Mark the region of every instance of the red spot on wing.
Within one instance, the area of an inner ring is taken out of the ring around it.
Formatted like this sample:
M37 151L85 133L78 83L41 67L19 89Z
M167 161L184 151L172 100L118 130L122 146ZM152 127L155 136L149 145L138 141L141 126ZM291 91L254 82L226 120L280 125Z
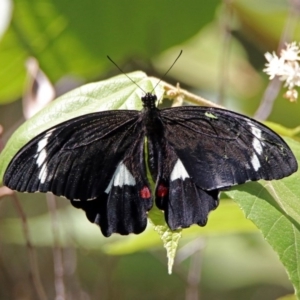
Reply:
M159 185L156 192L157 196L157 197L161 197L162 198L166 196L167 196L169 188L162 184L159 184Z
M144 186L140 191L140 196L141 198L146 199L151 198L151 193L148 187L146 186Z

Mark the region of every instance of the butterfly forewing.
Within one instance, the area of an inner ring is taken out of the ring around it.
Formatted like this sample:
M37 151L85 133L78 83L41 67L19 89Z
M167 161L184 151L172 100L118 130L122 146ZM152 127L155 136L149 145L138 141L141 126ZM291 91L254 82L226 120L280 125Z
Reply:
M108 236L115 232L126 234L131 232L139 233L145 229L147 222L146 212L152 207L152 199L145 169L144 154L144 134L139 119L139 111L108 111L85 115L62 123L42 133L32 140L19 151L7 168L4 179L5 184L13 189L24 192L33 192L37 191L44 192L50 191L59 196L64 196L70 200L74 206L85 210L90 221L99 224L104 235Z
M221 109L200 107L178 107L180 108L165 109L161 111L161 117L164 124L165 132L165 139L172 146L188 172L198 186L205 190L221 189L252 180L267 179L265 180L279 179L289 175L297 170L297 163L293 154L285 142L276 134L270 129L254 120L233 112Z
M15 190L30 192L39 191L43 192L50 191L57 195L66 197L70 199L78 198L83 199L89 199L97 196L99 192L105 189L119 162L135 139L138 133L134 128L138 117L136 112L114 112L109 111L86 115L64 122L37 136L21 149L10 163L6 171L4 178L5 184Z

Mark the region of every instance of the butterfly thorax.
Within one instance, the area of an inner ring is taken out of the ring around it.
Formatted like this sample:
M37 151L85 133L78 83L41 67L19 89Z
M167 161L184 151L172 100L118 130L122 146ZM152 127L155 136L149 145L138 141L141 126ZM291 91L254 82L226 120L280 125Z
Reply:
M146 134L147 136L153 134L159 134L163 131L163 127L161 121L160 122L159 110L156 106L155 101L156 103L157 99L156 95L147 92L145 96L141 98L143 103L142 119L143 125L143 126L146 130Z
M158 100L157 99L156 95L155 95L151 93L146 93L141 99L143 103L143 107L146 109L147 108L151 110L152 109L156 108L156 103L154 103Z

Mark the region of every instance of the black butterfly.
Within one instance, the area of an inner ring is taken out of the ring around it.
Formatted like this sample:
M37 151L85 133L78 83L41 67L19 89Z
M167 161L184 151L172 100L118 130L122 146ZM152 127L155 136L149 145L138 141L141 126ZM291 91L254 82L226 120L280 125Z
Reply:
M147 213L151 208L155 199L157 207L165 212L165 219L170 229L186 228L193 224L204 226L207 221L208 213L218 206L219 191L252 180L267 179L279 179L289 175L297 170L297 163L293 154L287 144L272 130L252 119L224 109L189 106L158 110L155 104L157 97L148 92L142 99L144 110L116 110L93 113L80 116L57 125L40 134L27 143L15 156L10 163L4 175L4 182L8 187L21 192L51 192L59 196L64 196L70 200L73 206L85 210L87 217L90 221L99 225L104 236L109 236L115 232L123 235L142 232L147 224ZM147 177L148 168L156 185L153 195Z

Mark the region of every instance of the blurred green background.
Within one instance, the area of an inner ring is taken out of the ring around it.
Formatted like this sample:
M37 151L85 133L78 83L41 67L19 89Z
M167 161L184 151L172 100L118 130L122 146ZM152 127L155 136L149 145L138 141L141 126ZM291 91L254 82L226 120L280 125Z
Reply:
M262 72L265 62L264 53L275 51L282 40L300 40L300 27L296 1L272 0L233 0L187 1L91 0L84 1L76 0L1 0L0 7L0 96L0 124L4 129L1 142L5 143L12 132L23 120L21 97L26 83L25 61L34 56L55 87L58 95L77 85L108 78L120 72L107 60L106 55L110 55L125 72L141 70L152 76L160 77L168 68L182 48L182 56L164 80L172 84L179 82L182 87L233 110L252 116L258 108L269 83L267 76ZM11 196L2 197L0 203L0 299L44 299L37 295L30 267L35 252L42 287L48 299L153 299L272 300L293 292L292 286L276 255L251 222L245 219L236 204L227 199L222 199L220 207L210 215L208 225L204 228L194 226L184 231L172 276L168 275L166 255L158 236L149 226L146 232L138 236L104 238L97 227L89 223L82 212L71 207L66 199L57 199L57 220L52 223L45 195L27 195L17 194L27 218L33 249L26 245L19 215ZM283 88L278 94L268 120L292 128L298 126L300 114L297 103L290 103L282 97Z

